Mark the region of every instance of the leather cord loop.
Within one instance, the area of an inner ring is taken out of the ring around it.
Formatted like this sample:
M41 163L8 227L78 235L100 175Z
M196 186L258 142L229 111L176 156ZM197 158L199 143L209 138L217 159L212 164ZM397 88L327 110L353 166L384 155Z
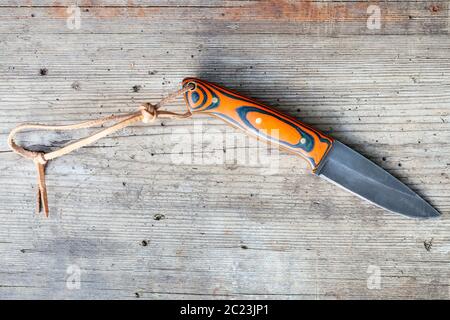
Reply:
M38 213L43 209L47 217L49 212L48 205L47 192L45 180L45 167L48 161L62 156L87 145L91 144L104 137L130 125L138 121L141 121L146 124L154 122L157 118L180 119L188 118L192 116L190 111L181 114L163 110L159 111L158 109L190 90L194 90L194 86L188 84L183 88L168 95L155 105L147 102L139 107L139 111L121 115L112 115L105 117L69 125L64 125L22 124L13 129L8 136L8 145L14 152L34 162L36 166L38 179L37 202L36 209ZM33 129L49 131L61 131L74 130L99 126L112 121L116 123L99 131L91 135L74 142L54 151L46 153L42 152L31 151L15 143L14 138L16 134L22 131Z

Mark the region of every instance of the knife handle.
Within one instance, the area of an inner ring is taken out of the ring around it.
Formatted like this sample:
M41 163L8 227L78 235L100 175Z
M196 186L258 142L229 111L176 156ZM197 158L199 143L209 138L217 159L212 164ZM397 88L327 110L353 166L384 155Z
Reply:
M333 139L321 132L293 118L279 112L252 99L243 96L237 93L212 83L195 78L187 78L183 80L183 86L193 83L193 89L186 92L184 96L185 101L189 109L193 114L198 113L207 114L221 119L227 123L242 130L248 134L264 141L276 144L281 148L290 152L301 156L308 161L313 171L316 170L321 161L330 149L333 143Z

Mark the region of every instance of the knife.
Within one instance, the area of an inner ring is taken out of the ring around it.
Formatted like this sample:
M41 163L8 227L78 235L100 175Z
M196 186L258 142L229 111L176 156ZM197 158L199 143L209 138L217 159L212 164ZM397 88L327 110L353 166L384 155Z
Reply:
M380 167L357 152L331 137L310 126L247 97L213 83L195 78L187 78L183 80L183 87L189 86L193 89L184 94L185 101L191 113L207 114L216 117L254 137L273 144L277 144L280 148L302 157L308 162L314 174L341 187L354 194L380 207L392 212L415 218L426 218L437 217L441 214L407 186Z

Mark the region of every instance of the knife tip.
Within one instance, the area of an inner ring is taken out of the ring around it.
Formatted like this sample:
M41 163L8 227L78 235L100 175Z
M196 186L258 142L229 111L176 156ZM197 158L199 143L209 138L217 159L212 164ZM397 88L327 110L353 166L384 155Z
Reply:
M432 209L434 210L429 211L427 217L428 218L439 218L441 215L441 213L435 209L433 207Z
M426 205L420 213L418 213L416 217L420 219L436 219L440 217L441 215L441 213L436 209L426 202Z

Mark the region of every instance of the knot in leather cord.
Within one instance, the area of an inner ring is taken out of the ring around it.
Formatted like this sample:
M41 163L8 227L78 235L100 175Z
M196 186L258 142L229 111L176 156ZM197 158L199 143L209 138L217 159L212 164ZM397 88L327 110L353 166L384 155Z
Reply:
M147 124L148 123L152 122L158 117L157 106L150 103L145 103L139 107L139 109L141 112L143 117L142 122Z
M37 152L36 151L35 156L33 159L34 162L39 164L44 165L48 162L47 161L45 158L45 153L41 152Z

